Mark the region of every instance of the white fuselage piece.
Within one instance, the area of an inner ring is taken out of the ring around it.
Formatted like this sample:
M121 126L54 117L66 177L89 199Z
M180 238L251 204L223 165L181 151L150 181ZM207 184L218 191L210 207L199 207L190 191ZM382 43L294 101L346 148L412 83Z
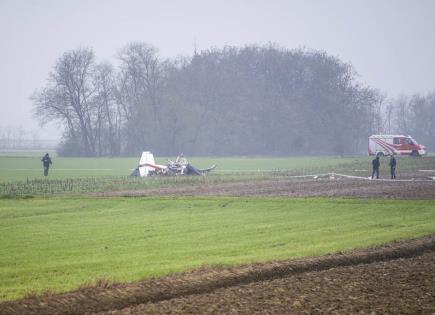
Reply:
M146 151L144 152L143 152L139 162L139 172L141 177L146 176L148 176L149 172L155 170L148 164L155 164L155 160L153 155L151 152L147 151Z
M161 165L156 164L155 161L154 157L152 153L148 151L144 151L146 152L143 152L139 162L139 172L141 177L148 176L150 175L150 172L154 172L158 171L163 172L167 170L167 166Z

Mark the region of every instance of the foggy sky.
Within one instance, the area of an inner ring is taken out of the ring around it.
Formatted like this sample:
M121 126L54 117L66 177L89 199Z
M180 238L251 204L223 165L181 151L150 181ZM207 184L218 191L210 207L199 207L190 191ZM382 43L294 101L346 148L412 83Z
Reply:
M298 1L290 0L223 0L209 1L205 0L161 1L117 0L0 0L0 128L11 125L23 127L28 130L39 130L40 137L46 139L58 138L61 133L58 127L49 126L41 130L36 121L32 117L32 104L29 98L35 89L43 87L56 60L63 52L80 47L90 47L94 49L98 60L114 61L118 50L131 41L142 41L156 46L163 57L174 57L178 55L192 55L195 43L198 50L229 45L264 44L272 42L287 48L306 48L322 50L352 64L360 75L359 81L381 90L392 98L402 94L424 93L435 90L435 0L302 0Z

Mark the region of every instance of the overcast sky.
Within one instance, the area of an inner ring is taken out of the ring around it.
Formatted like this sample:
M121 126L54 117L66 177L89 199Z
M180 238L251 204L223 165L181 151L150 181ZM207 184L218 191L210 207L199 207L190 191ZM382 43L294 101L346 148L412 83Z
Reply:
M299 0L226 0L175 0L169 1L119 0L0 0L0 129L12 125L35 131L39 129L38 123L32 118L32 104L29 98L33 91L45 85L46 79L56 60L63 52L80 47L93 47L98 59L112 61L120 48L133 41L142 41L156 46L164 58L192 54L195 41L198 50L229 45L263 44L273 42L290 49L303 47L322 50L352 64L360 76L359 80L386 93L392 97L402 94L424 93L435 90L435 0ZM49 139L58 138L61 134L59 129L51 126L38 131L41 138Z

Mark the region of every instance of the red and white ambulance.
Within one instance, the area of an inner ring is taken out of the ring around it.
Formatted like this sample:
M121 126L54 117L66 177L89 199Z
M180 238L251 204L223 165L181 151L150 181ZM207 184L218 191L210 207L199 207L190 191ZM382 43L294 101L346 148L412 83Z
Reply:
M368 140L368 154L371 155L381 156L392 155L407 155L418 156L425 155L427 152L425 146L417 143L411 136L399 135L371 135Z

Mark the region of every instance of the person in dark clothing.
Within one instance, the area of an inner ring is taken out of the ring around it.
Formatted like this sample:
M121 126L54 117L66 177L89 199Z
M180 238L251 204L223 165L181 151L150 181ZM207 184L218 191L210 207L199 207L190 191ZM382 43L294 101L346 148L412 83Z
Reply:
M380 160L378 155L376 158L372 160L372 163L373 169L371 178L373 179L376 172L376 179L379 179L379 174Z
M394 156L395 155L391 155L391 157L389 162L391 177L391 179L396 179L396 168L397 162Z
M41 160L43 163L44 172L44 176L48 176L48 174L49 168L52 163L52 162L51 158L50 158L48 153L47 152Z

